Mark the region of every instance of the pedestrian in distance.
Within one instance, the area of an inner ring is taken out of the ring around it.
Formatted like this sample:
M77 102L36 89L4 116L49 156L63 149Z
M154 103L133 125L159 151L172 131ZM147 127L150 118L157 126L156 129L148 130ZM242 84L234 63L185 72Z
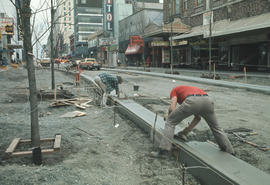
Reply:
M117 61L117 65L120 66L121 66L121 61L118 57Z
M123 81L121 76L111 74L107 73L104 72L97 75L94 79L95 83L99 86L102 92L102 100L101 105L106 105L108 95L109 95L114 89L116 93L118 98L120 98L119 83L120 85Z
M2 60L2 66L7 66L8 62L7 64L7 60L6 57L3 57Z
M232 146L226 134L220 126L219 126L214 109L214 102L210 98L206 92L201 89L197 87L189 86L179 86L172 89L170 93L171 103L169 108L168 115L162 137L159 147L160 149L159 154L163 154L167 153L171 150L172 144L171 142L174 136L175 128L181 121L190 116L194 115L194 117L190 124L184 129L176 135L184 140L187 140L187 134L198 124L202 117L204 118L211 130L217 143L221 150L229 153L234 155L234 151ZM177 103L180 105L177 107Z

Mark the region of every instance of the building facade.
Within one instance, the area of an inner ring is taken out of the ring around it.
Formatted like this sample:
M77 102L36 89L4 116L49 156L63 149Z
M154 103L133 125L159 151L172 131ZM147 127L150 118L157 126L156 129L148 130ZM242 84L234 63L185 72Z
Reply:
M89 57L90 53L88 49L88 36L98 31L103 29L103 1L99 0L75 0L74 3L74 52L71 54L81 58Z
M0 9L0 32L1 30L0 37L0 61L1 59L1 62L4 57L6 59L8 63L13 62L17 62L22 61L23 57L22 50L22 42L21 37L19 34L19 29L17 21L17 14L16 9L12 3L8 1L7 2L0 4L2 6ZM5 29L7 25L9 27L9 31ZM14 2L17 3L18 1Z
M152 5L151 9L144 9L137 12L127 17L119 22L119 52L125 55L125 60L127 65L131 65L135 66L142 65L145 59L150 55L148 49L147 51L148 46L147 42L151 41L151 38L144 37L146 34L146 29L149 24L161 25L163 21L163 15L162 4L156 4L156 6ZM131 44L132 41L133 43L134 37L136 41L142 39L143 45L137 44Z
M56 25L55 23L56 37L55 41L57 45L58 56L65 56L70 54L70 41L69 37L74 33L74 4L73 0L67 0L63 1L61 0L57 0L56 6L57 6L56 12L55 14L56 20L55 18Z
M173 47L174 54L178 61L174 60L174 63L180 63L189 67L204 69L210 69L215 65L216 69L229 70L242 70L244 69L258 71L265 71L270 70L270 44L269 40L270 36L270 0L164 0L164 21L169 21L173 18L178 17L187 25L191 27L191 31L173 37L173 40L184 41L188 44L181 46Z
M124 0L112 0L108 1L104 1L104 24L103 28L105 28L101 31L97 31L96 33L89 35L88 40L88 45L90 53L99 61L106 65L115 66L116 64L117 59L120 57L118 52L119 48L118 44L119 32L119 20L121 20L126 17L132 14L132 4L126 3L126 1Z

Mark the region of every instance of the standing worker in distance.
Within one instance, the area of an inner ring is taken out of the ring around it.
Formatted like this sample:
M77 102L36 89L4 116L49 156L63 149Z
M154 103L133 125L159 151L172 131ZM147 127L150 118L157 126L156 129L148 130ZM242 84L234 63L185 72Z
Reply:
M115 90L118 98L120 97L119 84L123 83L121 82L123 81L121 76L118 76L107 73L104 72L97 75L94 79L95 83L97 83L100 88L101 88L103 95L103 101L104 105L106 105L107 97L113 90Z
M215 139L221 150L229 153L234 154L233 148L227 136L223 130L219 125L217 121L214 109L214 103L203 90L197 87L189 86L179 86L172 89L171 94L170 92L170 97L172 101L169 110L168 116L163 133L163 136L159 147L161 154L171 150L172 143L171 142L174 136L175 126L183 120L189 116L194 115L193 119L189 126L179 133L179 136L185 139L187 134L198 124L202 117L204 118L211 130L215 138ZM178 102L181 106L177 107L176 106Z

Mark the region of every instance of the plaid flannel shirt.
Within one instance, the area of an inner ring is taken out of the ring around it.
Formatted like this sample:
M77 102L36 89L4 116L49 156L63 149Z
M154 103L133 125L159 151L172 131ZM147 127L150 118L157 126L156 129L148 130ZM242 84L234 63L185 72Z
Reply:
M106 85L106 93L107 91L109 93L115 89L117 94L119 91L118 80L116 76L114 75L113 75L106 73L102 73L98 75L103 83Z

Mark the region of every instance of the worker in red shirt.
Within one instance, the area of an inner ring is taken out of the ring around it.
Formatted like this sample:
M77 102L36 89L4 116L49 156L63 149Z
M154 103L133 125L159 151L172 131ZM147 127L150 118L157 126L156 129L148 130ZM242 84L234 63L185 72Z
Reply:
M227 136L218 123L216 117L214 110L214 103L208 96L206 92L199 88L190 86L179 86L172 89L171 94L170 92L170 97L172 101L169 110L168 117L166 121L165 128L163 132L163 137L160 144L160 152L167 152L171 150L172 143L171 142L174 136L175 128L176 125L189 116L194 115L192 122L184 130L180 132L180 136L184 139L186 139L186 135L198 124L202 117L204 118L211 130L215 138L215 139L221 150L229 153L234 154L233 148ZM177 103L181 105L176 107Z

